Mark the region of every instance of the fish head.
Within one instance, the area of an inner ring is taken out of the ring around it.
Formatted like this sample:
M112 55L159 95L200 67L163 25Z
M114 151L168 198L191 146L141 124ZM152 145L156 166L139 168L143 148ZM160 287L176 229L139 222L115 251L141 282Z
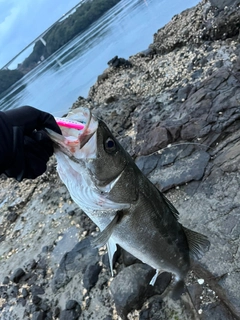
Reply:
M117 178L124 169L128 162L128 158L125 151L114 137L104 122L93 115L89 109L84 107L81 107L68 114L66 118L56 118L56 121L61 129L62 135L47 129L48 134L55 144L56 149L68 156L68 158L76 162L80 161L84 162L84 166L89 172L94 180L96 185L101 186L107 185L112 181Z
M98 120L98 128L96 132L96 141L97 145L96 154L96 158L88 162L88 168L92 173L97 181L99 186L107 185L114 180L119 176L126 166L128 162L126 157L125 152L119 142L115 138L107 126L102 120Z

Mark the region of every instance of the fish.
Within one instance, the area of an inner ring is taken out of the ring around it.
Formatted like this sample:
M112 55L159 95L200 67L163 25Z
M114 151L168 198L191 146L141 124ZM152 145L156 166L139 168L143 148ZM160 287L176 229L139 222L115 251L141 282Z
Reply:
M57 160L57 170L61 179L66 186L73 200L89 217L99 228L100 232L93 241L93 245L100 246L107 245L111 271L113 272L113 257L118 245L143 262L155 269L156 273L151 282L153 286L159 273L166 271L173 275L174 281L173 297L179 296L183 289L185 279L191 265L191 259L200 259L210 249L210 242L206 236L185 227L179 222L179 213L172 203L166 197L139 169L132 158L113 135L104 121L95 116L88 108L82 107L74 110L65 118L57 119L62 135L47 129L49 136L55 144L54 152Z

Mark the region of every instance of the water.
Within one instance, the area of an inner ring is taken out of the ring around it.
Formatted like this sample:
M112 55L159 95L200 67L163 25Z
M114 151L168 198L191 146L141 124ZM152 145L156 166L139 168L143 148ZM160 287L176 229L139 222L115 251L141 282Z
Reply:
M63 47L33 70L26 75L6 92L4 97L0 97L0 108L4 110L18 107L22 105L31 105L42 110L48 111L56 116L60 116L66 113L79 96L87 97L90 88L96 81L97 77L108 67L107 62L116 55L128 59L129 56L146 49L153 40L153 35L158 29L162 27L176 14L195 5L200 1L192 0L122 0L87 30L69 43Z

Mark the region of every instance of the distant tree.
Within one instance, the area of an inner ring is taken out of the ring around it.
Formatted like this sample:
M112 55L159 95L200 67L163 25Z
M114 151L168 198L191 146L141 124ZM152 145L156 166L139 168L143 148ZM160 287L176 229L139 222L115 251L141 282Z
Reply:
M55 52L61 47L85 30L108 10L122 0L90 0L85 2L81 6L77 8L75 12L62 21L54 25L44 36L46 42L46 46L43 45L41 41L36 42L32 53L26 58L22 64L23 68L28 68L32 66L37 64L42 55L46 58Z
M46 58L55 52L61 47L78 35L84 31L94 22L100 17L108 10L122 0L88 0L78 7L74 13L70 14L67 18L62 21L55 24L43 37L47 43L45 47L40 40L36 42L34 46L33 51L24 61L21 66L21 70L27 71L35 67L40 60L43 55L45 59ZM22 72L18 70L0 70L0 94L6 90L23 76Z
M0 70L0 94L4 92L6 90L17 81L23 77L23 73L18 70Z

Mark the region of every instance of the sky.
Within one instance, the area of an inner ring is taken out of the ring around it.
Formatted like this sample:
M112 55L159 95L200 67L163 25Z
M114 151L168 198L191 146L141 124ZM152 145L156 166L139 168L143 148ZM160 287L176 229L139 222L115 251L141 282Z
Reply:
M70 9L80 2L80 0L0 0L0 68L1 68L32 41L40 34L44 31ZM30 52L20 57L21 61L32 52L29 48ZM14 68L17 65L16 62ZM12 66L10 66L11 70Z

